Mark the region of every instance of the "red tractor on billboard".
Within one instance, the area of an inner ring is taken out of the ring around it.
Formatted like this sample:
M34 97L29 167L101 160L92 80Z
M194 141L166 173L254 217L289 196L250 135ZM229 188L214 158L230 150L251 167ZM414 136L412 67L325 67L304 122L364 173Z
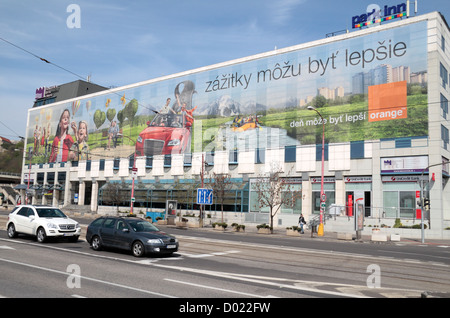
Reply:
M144 130L139 134L136 144L136 156L148 156L159 155L178 154L191 151L191 130L194 119L192 114L196 107L192 108L192 95L196 93L194 83L190 81L184 81L176 86L174 94L177 100L170 106L170 98L168 98L166 104L157 114ZM180 92L180 87L183 86L181 93Z

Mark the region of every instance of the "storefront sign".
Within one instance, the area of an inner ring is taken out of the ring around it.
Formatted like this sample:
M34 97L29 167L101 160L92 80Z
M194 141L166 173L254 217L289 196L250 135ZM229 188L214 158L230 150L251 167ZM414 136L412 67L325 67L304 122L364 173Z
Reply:
M372 177L345 177L345 182L348 183L368 183L372 182Z
M428 156L412 156L410 157L389 157L381 158L381 174L407 173L422 173L424 169L428 168Z
M417 182L420 180L420 176L416 175L417 176L383 176L382 178L382 182Z
M335 182L335 178L324 178L324 183L333 183ZM321 183L321 178L319 177L317 178L311 178L311 183Z

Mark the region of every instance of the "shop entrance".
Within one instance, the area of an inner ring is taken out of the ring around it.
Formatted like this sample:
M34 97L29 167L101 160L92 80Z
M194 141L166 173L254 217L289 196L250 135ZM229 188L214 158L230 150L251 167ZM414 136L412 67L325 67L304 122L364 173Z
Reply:
M346 215L349 216L353 216L354 211L353 213L354 206L356 202L357 199L363 200L365 211L365 217L370 217L371 215L371 191L358 191L359 195L358 196L360 197L356 198L355 195L355 191L346 191Z

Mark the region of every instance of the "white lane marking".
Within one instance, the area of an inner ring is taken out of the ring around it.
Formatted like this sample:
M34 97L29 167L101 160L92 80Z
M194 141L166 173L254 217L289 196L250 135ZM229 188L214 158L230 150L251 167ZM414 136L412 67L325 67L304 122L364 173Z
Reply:
M217 256L221 256L231 254L238 253L241 251L231 250L230 251L220 252L214 252L206 254L193 254L182 252L176 252L179 254L186 257L193 258L199 258Z
M3 245L1 247L0 245L0 249L14 250L16 249L9 246Z
M177 298L174 296L168 295L141 289L129 286L111 282L101 280L84 276L80 276L81 279L87 280L103 284L117 287L131 290L152 295L154 295L169 298ZM56 270L35 265L19 262L6 259L0 257L0 261L14 264L32 268L40 270L59 274L66 275L73 275L70 273Z
M163 280L180 284L184 284L187 285L201 288L208 289L216 290L224 292L233 293L246 296L257 298L261 298L274 297L272 296L263 296L249 293L241 292L233 290L226 289L210 286L203 285L187 282L176 280L166 278Z

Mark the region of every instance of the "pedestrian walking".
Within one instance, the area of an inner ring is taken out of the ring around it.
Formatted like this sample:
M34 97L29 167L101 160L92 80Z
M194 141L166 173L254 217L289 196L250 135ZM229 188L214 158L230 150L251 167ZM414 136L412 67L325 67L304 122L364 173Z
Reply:
M303 234L304 234L304 230L303 227L305 223L306 225L306 222L303 216L303 214L300 214L299 220L298 223L299 221L300 233Z

